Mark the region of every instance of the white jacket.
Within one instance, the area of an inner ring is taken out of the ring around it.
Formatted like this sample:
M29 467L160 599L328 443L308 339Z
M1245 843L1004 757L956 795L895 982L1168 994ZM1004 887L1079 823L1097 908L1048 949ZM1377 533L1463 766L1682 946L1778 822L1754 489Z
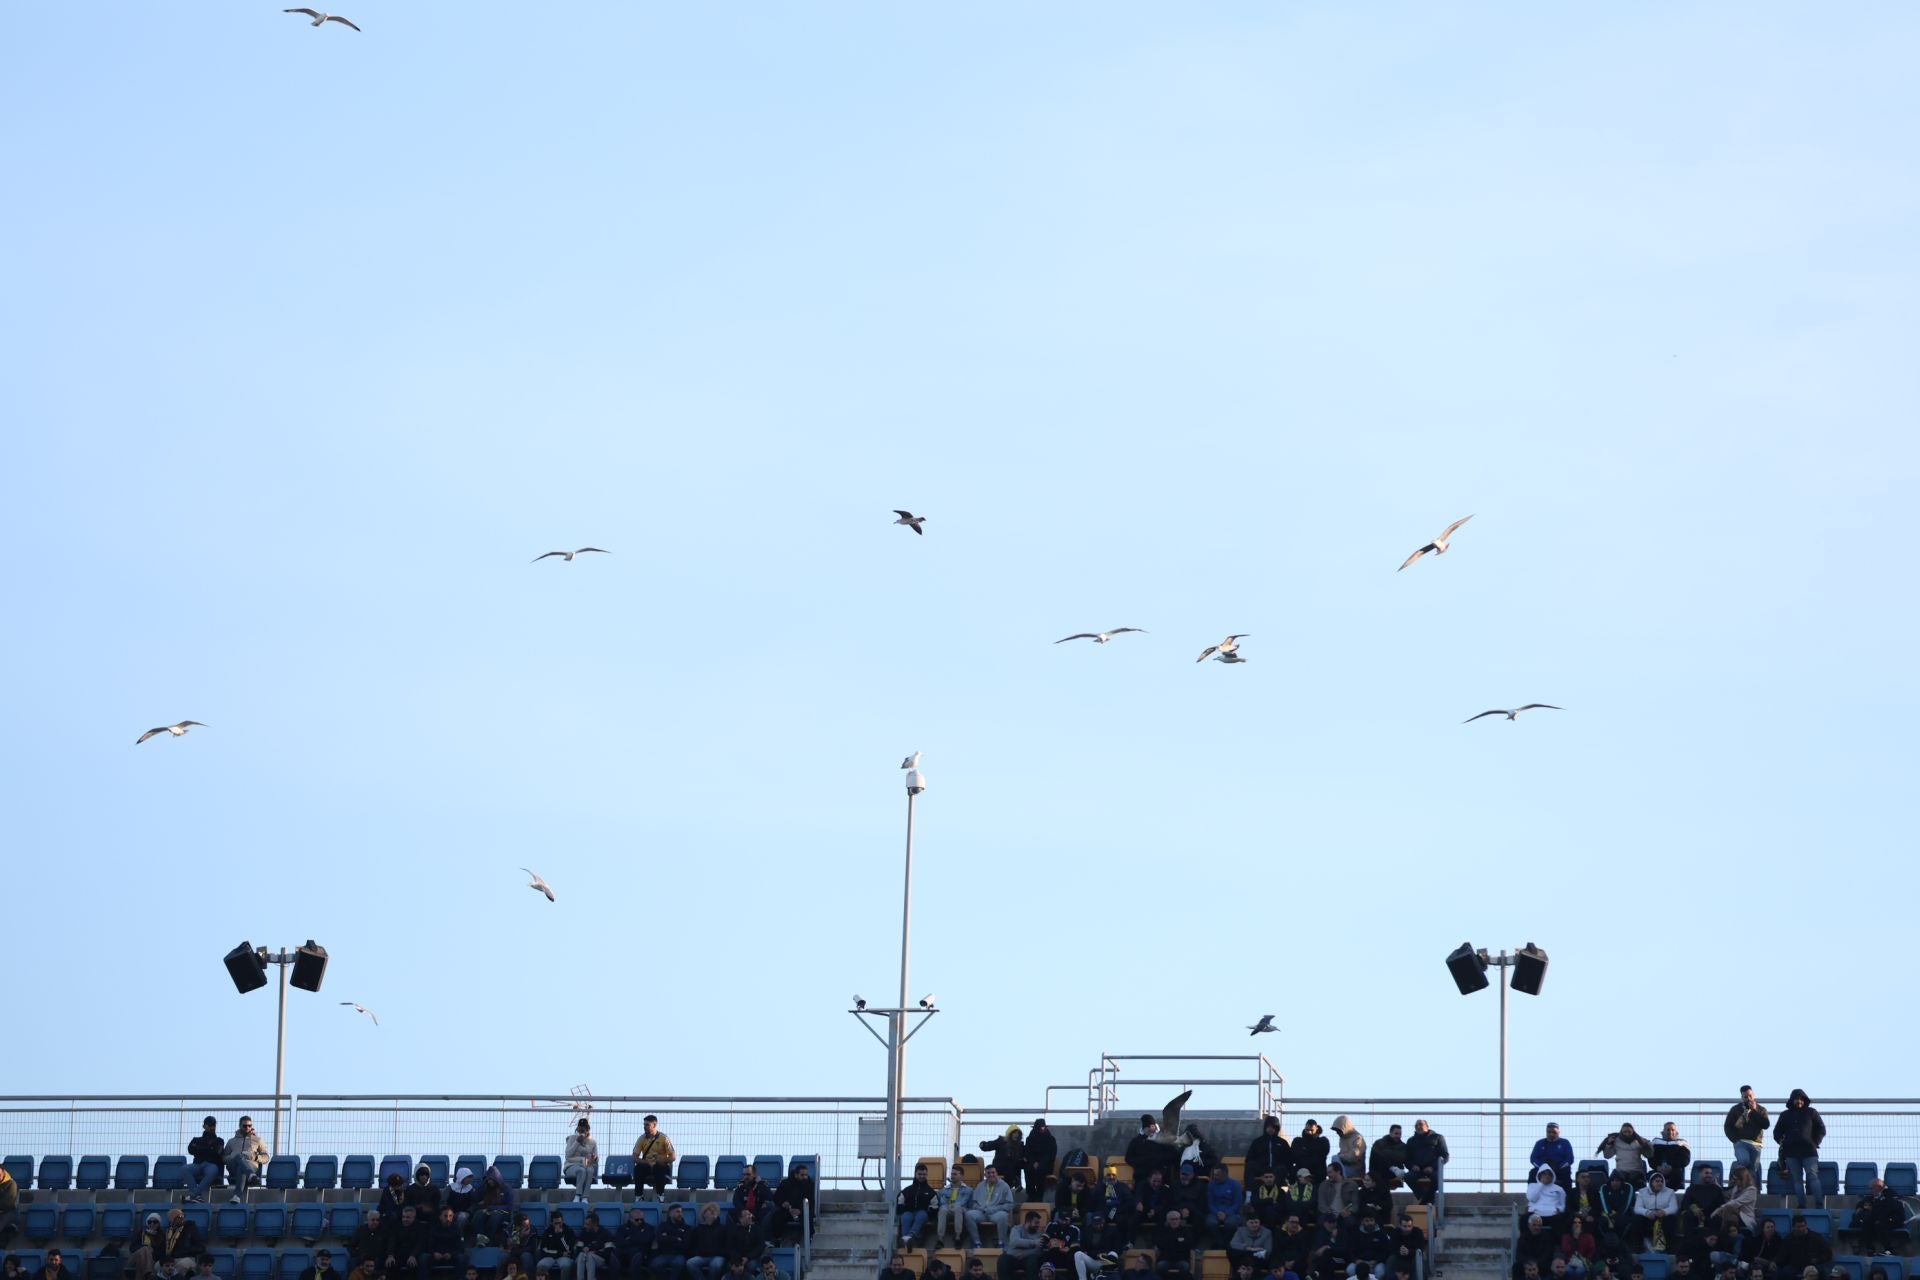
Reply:
M1529 1214L1537 1215L1545 1219L1553 1218L1565 1211L1566 1199L1564 1190L1555 1182L1543 1182L1536 1180L1528 1184L1526 1195Z
M1663 1186L1656 1192L1650 1184L1636 1192L1635 1197L1634 1212L1643 1217L1651 1219L1658 1210L1670 1218L1678 1213L1678 1198L1672 1190Z

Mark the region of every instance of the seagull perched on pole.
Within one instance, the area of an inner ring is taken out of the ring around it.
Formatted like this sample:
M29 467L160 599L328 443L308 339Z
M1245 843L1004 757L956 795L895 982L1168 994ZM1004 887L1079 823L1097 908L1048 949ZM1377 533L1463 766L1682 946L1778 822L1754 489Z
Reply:
M165 733L177 738L183 736L188 732L190 727L207 727L203 723L189 720L184 720L173 725L158 727L150 729L141 735L136 741L137 746L160 734Z
M1239 640L1246 637L1247 633L1229 635L1219 644L1205 648L1196 661L1200 662L1217 653L1222 655L1221 661L1244 661L1244 659L1226 656L1237 654Z
M1251 1025L1248 1029L1251 1035L1276 1032L1278 1028L1273 1025L1274 1014L1263 1014L1257 1024Z
M611 554L605 549L590 546L579 548L573 551L557 550L548 552L534 558L533 563L537 563L539 560L555 556L562 557L565 562L572 562L578 554L593 552Z
M547 882L538 874L527 868L523 867L524 871L532 877L528 887L543 893L550 902L557 901L555 893Z
M1532 709L1565 709L1551 704L1530 703L1511 710L1505 709L1492 709L1481 713L1461 723L1469 723L1487 716L1498 716L1503 715L1510 721L1516 720L1519 713Z
M1404 569L1429 552L1436 554L1444 554L1449 548L1449 538L1462 525L1474 517L1470 515L1452 523L1440 535L1411 554L1398 569Z
M1077 633L1053 642L1057 644L1083 638L1092 639L1096 644L1105 645L1116 635L1133 632L1144 633L1144 629L1132 627L1120 627L1097 633Z
M377 1017L372 1011L359 1003L349 1001L339 1003L343 1006L351 1007L358 1013L368 1016L376 1027L379 1025Z
M336 22L358 31L362 30L357 25L345 17L328 14L308 7L286 8L283 13L304 15L313 18L312 27L318 27L327 22Z
M911 512L900 509L894 509L895 513L899 518L893 523L910 527L919 536L924 534L923 526L927 518L923 516L914 516Z
M922 752L916 751L904 759L900 768L903 770L912 770L918 768Z

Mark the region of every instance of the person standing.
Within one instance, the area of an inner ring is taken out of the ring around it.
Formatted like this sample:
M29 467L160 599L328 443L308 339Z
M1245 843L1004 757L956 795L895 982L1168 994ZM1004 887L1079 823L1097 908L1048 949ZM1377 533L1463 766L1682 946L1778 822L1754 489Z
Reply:
M1723 1125L1723 1133L1733 1145L1733 1168L1746 1167L1753 1173L1757 1184L1764 1163L1761 1157L1764 1135L1770 1127L1770 1119L1766 1108L1758 1103L1752 1085L1743 1085L1740 1089L1740 1100L1730 1108Z
M667 1136L659 1132L657 1116L649 1114L643 1118L643 1133L634 1146L632 1154L635 1162L634 1182L639 1198L658 1200L663 1196L676 1158L674 1146Z
M1026 1138L1024 1175L1027 1190L1035 1199L1042 1198L1054 1174L1058 1155L1058 1142L1043 1116L1034 1121Z
M1826 1135L1825 1123L1803 1089L1797 1088L1790 1094L1787 1107L1774 1129L1782 1169L1788 1183L1789 1193L1796 1197L1796 1208L1803 1209L1822 1207L1824 1196L1818 1165L1818 1150Z

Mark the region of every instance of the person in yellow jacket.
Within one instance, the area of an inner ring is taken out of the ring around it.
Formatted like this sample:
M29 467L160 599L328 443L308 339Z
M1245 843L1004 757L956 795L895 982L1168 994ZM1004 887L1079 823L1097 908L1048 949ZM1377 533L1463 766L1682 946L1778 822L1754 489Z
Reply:
M4 1167L0 1167L0 1245L3 1245L13 1230L12 1222L18 1208L19 1200L19 1184Z
M643 1133L634 1146L632 1154L635 1162L634 1183L636 1190L643 1198L660 1199L664 1193L676 1159L675 1149L670 1139L659 1131L657 1116L649 1114L643 1118ZM650 1197L646 1192L649 1186L653 1189Z

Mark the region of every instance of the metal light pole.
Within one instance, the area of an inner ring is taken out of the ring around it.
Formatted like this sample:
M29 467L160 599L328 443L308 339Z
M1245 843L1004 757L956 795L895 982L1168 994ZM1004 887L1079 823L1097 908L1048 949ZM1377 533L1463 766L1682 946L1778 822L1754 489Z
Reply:
M1530 942L1513 954L1503 950L1493 956L1485 949L1474 950L1468 942L1447 957L1447 965L1461 994L1468 995L1488 985L1485 970L1492 967L1500 970L1499 994L1499 1057L1498 1166L1499 1190L1504 1193L1507 1185L1508 1127L1508 986L1513 986L1527 994L1539 995L1548 961L1546 953ZM1514 969L1511 982L1505 972Z
M319 992L328 958L326 950L310 939L299 949L272 951L266 948L253 948L249 942L242 943L225 957L224 962L237 989L242 995L266 985L265 970L269 963L279 968L272 1153L280 1155L281 1117L285 1095L284 1082L287 998L290 970L292 985L314 992Z

